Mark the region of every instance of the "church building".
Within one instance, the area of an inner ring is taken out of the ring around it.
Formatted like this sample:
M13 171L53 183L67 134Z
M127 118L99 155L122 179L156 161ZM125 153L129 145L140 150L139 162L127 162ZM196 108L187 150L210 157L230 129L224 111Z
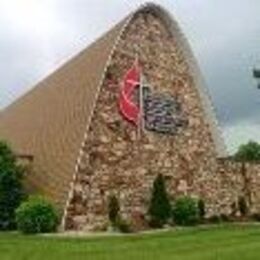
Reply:
M138 230L145 226L147 209L154 180L159 173L164 176L169 196L173 199L184 194L205 200L207 215L230 214L234 204L240 196L246 196L245 183L250 178L250 200L252 211L260 209L260 166L249 165L248 177L241 174L241 164L228 159L209 94L194 56L188 43L180 28L169 12L157 5L149 3L142 6L40 83L0 113L0 139L7 140L19 156L30 158L30 171L25 177L26 185L30 191L42 194L52 201L62 213L61 226L67 230L103 230L108 224L107 208L109 195L113 194L119 199L122 217L130 221Z

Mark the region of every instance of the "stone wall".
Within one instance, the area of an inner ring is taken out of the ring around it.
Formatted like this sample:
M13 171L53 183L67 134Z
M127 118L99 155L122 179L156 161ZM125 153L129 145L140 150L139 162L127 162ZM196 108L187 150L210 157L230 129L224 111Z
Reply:
M239 197L243 197L246 201L249 208L251 214L256 213L260 213L260 163L247 163L237 162L232 159L226 159L219 159L218 162L219 167L218 171L219 175L219 179L221 180L220 194L218 202L220 205L221 212L225 214L231 214L232 209L232 205L237 204Z
M106 228L108 223L107 212L108 196L112 193L116 194L120 201L122 217L131 221L136 228L141 228L146 226L145 218L153 181L158 173L162 173L167 181L167 189L172 199L184 194L188 194L195 197L201 197L206 201L208 215L230 211L230 206L242 192L243 180L239 174L233 174L239 167L230 162L218 160L216 150L200 99L183 53L177 45L176 39L171 35L162 21L153 14L145 12L137 14L135 18L127 27L114 54L99 95L84 149L84 154L74 186L73 197L70 202L66 218L66 228L78 230L93 230ZM118 95L121 81L124 74L134 62L137 52L147 80L152 86L154 91L169 93L180 102L182 111L189 124L184 127L180 128L175 135L162 134L145 131L139 139L136 128L122 118L118 110ZM260 181L258 168L253 166L252 171L258 172L252 180L254 201L260 201L256 188Z

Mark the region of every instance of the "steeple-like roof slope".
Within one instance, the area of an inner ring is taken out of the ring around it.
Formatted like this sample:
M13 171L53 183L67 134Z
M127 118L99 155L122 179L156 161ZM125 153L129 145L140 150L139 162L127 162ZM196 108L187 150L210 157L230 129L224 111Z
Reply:
M58 70L37 85L28 93L2 111L0 123L0 138L8 141L18 154L34 155L33 166L34 171L28 176L29 186L34 189L47 195L48 197L61 205L65 201L73 174L78 154L84 134L87 123L90 117L95 100L98 85L100 84L105 66L114 44L124 23L122 22Z
M222 141L218 134L217 127L208 96L202 82L198 68L187 43L175 22L165 10L154 4L146 4L116 26L101 38L40 83L31 91L1 112L0 121L0 139L5 139L11 144L17 153L33 155L33 171L28 178L29 186L46 195L60 206L64 205L75 170L75 167L79 153L93 111L99 87L102 83L105 72L116 44L120 40L120 36L135 17L137 13L149 10L155 13L164 20L166 24L175 36L189 63L207 115L217 149L221 156L224 150Z

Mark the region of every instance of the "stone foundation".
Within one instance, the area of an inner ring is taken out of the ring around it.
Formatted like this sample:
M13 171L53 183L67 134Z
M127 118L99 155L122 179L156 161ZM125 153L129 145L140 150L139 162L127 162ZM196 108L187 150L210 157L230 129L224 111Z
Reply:
M153 182L158 173L164 174L171 199L187 194L197 198L204 198L207 208L207 215L224 213L229 214L233 203L241 196L246 193L245 186L246 178L250 178L250 189L252 210L259 211L260 193L258 189L260 185L260 166L254 165L247 166L249 177L243 178L240 171L241 165L230 161L219 160L211 130L207 121L203 107L186 59L176 40L167 29L166 25L155 14L147 12L139 12L126 28L114 53L99 95L84 148L84 152L74 186L65 221L67 229L82 230L96 230L105 229L108 224L107 209L108 197L111 193L116 194L120 201L122 217L128 220L138 229L146 227L145 219ZM161 134L145 131L139 139L135 127L123 119L118 110L118 98L120 83L124 74L134 62L137 52L146 77L154 91L169 93L180 102L183 113L188 122L187 126L182 128L174 135Z

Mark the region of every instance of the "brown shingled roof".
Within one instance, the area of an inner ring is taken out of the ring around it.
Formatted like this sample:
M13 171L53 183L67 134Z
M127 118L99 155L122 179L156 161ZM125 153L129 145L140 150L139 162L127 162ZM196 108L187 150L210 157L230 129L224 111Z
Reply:
M104 69L112 48L124 22L121 22L110 31L55 72L37 85L29 92L8 107L1 114L0 127L0 138L7 140L18 154L29 154L34 156L33 166L35 170L28 177L29 185L38 191L43 193L60 205L64 204L73 174L80 146L83 139L85 129L91 113L99 83L101 80Z

